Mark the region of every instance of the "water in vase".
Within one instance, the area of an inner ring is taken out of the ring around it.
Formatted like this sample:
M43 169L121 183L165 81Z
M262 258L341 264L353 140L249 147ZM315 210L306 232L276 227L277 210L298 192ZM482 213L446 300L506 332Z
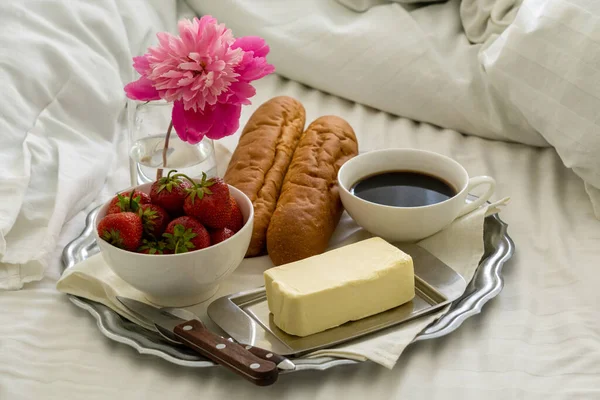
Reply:
M171 135L166 156L166 169L163 164L163 152L166 134L160 134L143 137L133 143L130 152L130 156L135 168L132 168L132 179L140 183L156 180L156 174L158 169L162 169L165 176L169 170L174 169L191 177L199 177L204 171L209 177L216 176L216 162L213 143L209 139L205 139L198 144L194 145L181 141L177 135Z

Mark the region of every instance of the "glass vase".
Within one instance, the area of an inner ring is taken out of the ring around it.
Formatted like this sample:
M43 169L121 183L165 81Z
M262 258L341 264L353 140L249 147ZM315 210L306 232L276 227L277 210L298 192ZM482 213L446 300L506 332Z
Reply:
M128 127L130 148L129 152L131 177L132 186L156 180L158 170L162 169L165 176L170 170L174 169L191 177L200 177L204 171L209 177L216 176L216 161L213 141L207 138L194 145L182 141L173 128L171 132L166 153L164 151L166 136L171 120L172 104L162 101L142 102L128 101Z

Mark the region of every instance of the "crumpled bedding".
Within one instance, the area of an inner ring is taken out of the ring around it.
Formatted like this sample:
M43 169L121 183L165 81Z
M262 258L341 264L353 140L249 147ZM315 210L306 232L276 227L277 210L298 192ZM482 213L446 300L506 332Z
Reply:
M173 28L176 18L176 2L145 1L141 0L124 2L109 0L89 2L81 1L52 0L41 1L0 2L0 114L0 199L0 289L18 289L25 283L41 279L64 223L99 196L107 177L116 166L115 157L122 133L125 101L122 84L132 79L131 56L143 51L154 38L155 30Z
M584 180L597 217L600 217L600 133L596 114L600 106L600 76L597 56L599 49L597 28L600 15L600 3L587 0L524 0L517 10L504 0L460 0L418 5L389 2L375 5L364 12L357 12L335 1L307 0L302 2L258 0L224 0L217 2L189 0L189 5L198 13L209 13L228 24L237 34L257 34L266 38L272 49L270 57L279 74L317 89L397 115L482 137L556 149L564 164ZM475 23L463 24L470 13Z
M471 43L483 43L488 40L493 40L507 28L514 20L516 14L523 0L461 0L460 5L460 17L465 34ZM412 4L423 5L430 3L436 3L448 0L335 0L354 11L363 12L378 5L388 4L394 2L406 5Z
M471 43L483 43L488 40L493 40L506 29L506 27L512 23L519 8L523 0L461 0L460 5L460 17L465 34ZM448 0L335 0L354 11L362 12L366 11L375 6L387 4L394 2L406 5L415 4L415 6L421 6L430 3L438 3Z

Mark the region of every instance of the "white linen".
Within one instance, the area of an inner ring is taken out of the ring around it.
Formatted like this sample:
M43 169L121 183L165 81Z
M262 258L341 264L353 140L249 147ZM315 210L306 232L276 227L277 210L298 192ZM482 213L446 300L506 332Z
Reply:
M555 150L486 140L392 116L273 76L257 83L258 92L253 105L242 110L242 126L258 104L276 95L292 95L304 103L309 121L323 114L339 114L355 127L362 151L391 147L414 147L440 152L459 160L471 175L488 174L498 179L497 196L511 195L512 203L501 213L517 246L517 253L504 270L505 286L503 292L485 307L482 314L466 321L459 329L446 337L409 346L391 372L369 362L322 371L308 371L282 376L274 387L258 388L219 368L201 369L178 367L155 357L139 355L129 347L112 341L100 334L95 322L88 313L73 306L55 287L61 272L60 255L63 247L82 230L86 213L129 183L125 145L115 143L125 139L124 127L120 122L113 137L118 153L102 189L85 211L71 211L49 258L44 280L25 285L22 291L0 292L0 399L143 399L186 398L220 399L257 398L313 399L418 398L453 400L525 398L530 399L600 399L600 320L598 316L600 271L597 267L600 242L599 226L580 178L564 166ZM11 42L0 42L0 83L3 95L0 108L2 177L0 188L2 224L14 220L26 191L5 170L28 166L20 141L10 132L24 132L35 123L35 110L42 110L48 84L58 79L59 68L49 77L40 73L55 40L31 44L32 31L49 22L52 8L64 3L60 15L77 15L73 8L95 7L90 1L32 1L16 15L9 10L23 2L0 3L1 38L11 35ZM151 40L137 25L163 29L160 20L170 21L172 2L157 0L159 17L146 18L151 1L104 2L100 4L128 10L126 18L107 18L101 11L85 13L90 32L108 26L111 31L131 34L130 47L141 38ZM461 60L448 57L457 43L463 44L458 21L439 18L439 28L448 34L436 43L440 60L449 64L450 69L431 70L430 78L443 90L452 80L443 77L461 77ZM237 279L253 287L262 284L262 263L247 262L237 272ZM597 14L597 1L579 2L562 13L574 17ZM554 37L560 46L593 44L590 40L576 41L565 25L565 32ZM463 90L457 100L488 90L466 77L461 83L472 90ZM78 31L78 39L65 34L57 40L88 40L79 20L65 25ZM35 46L33 65L27 65L30 57L10 68L17 54L24 54L27 46ZM31 14L35 20L16 35L11 21ZM422 97L414 97L420 106L436 110L443 104L430 93L435 102L424 102ZM92 42L96 46L120 46L124 41L117 37L112 43ZM65 57L74 62L89 55L70 52ZM14 80L15 68L35 73ZM238 135L220 141L232 150ZM595 23L583 23L578 28L594 33ZM50 30L36 39L60 36ZM587 64L578 62L572 68L576 74ZM482 111L487 105L469 109L469 115ZM544 15L529 21L539 27ZM563 91L559 85L550 91L557 95ZM59 191L70 190L68 179ZM587 61L597 53L590 51L585 54ZM318 72L321 65L307 65ZM481 71L477 64L468 71ZM411 77L420 77L417 68ZM569 58L569 48L561 53ZM414 87L409 79L405 88ZM596 81L589 79L590 90Z
M490 39L494 39L506 29L506 27L512 23L519 8L523 0L461 0L460 5L460 17L465 34L471 43L483 43ZM363 12L375 6L394 2L402 4L410 4L417 3L421 6L428 3L437 3L444 0L431 0L427 1L421 0L335 0L354 11Z
M99 332L94 319L85 311L74 306L55 286L61 272L60 252L83 228L85 212L79 212L64 228L44 281L26 285L24 290L0 293L0 399L136 399L161 400L165 398L240 399L253 398L318 399L378 399L503 400L517 398L532 400L594 399L600 397L600 320L598 316L600 271L597 267L600 233L581 180L564 166L554 150L486 140L391 116L273 76L257 83L258 92L252 106L243 109L242 126L259 104L276 95L289 95L303 101L309 122L324 114L340 115L349 121L356 131L361 151L393 147L413 147L439 152L454 158L465 166L470 175L490 175L497 179L496 198L511 195L511 203L501 213L516 244L516 255L504 268L505 287L500 295L485 306L481 315L470 318L458 330L443 338L417 343L408 347L392 372L372 363L340 367L325 371L307 371L281 376L276 385L268 388L256 388L221 368L203 369L178 367L156 357L138 354L128 346L108 340ZM255 287L262 284L263 263L249 260L236 271L236 283ZM87 211L129 183L126 171L111 173L103 194ZM232 151L237 141L236 134L219 142ZM118 165L127 166L124 151Z
M53 1L1 2L0 10L0 56L2 67L0 71L0 109L4 118L0 119L2 138L0 157L2 161L0 189L0 289L19 289L25 283L41 279L63 225L98 196L115 161L119 117L123 116L125 100L122 83L133 79L131 56L145 50L156 29L170 29L175 23L175 2L154 2L162 8L156 9L142 0L125 2L106 0L91 2Z
M402 4L410 4L417 3L422 5L429 3L437 3L447 1L445 0L335 0L339 3L355 11L363 12L375 6L383 4L388 3L394 2Z
M278 1L260 0L225 0L212 2L189 0L190 6L198 12L211 14L228 25L238 35L259 35L265 37L272 49L271 60L281 75L327 92L398 115L486 138L507 140L538 146L554 146L565 164L586 182L589 195L596 208L600 212L600 136L596 114L600 104L600 75L597 71L598 35L596 26L600 15L600 3L587 0L524 0L514 20L497 39L472 46L464 32L460 15L460 0L454 0L417 7L401 5L395 2L375 6L362 13L355 12L333 0ZM506 8L490 9L490 18L496 19ZM482 0L482 10L471 10L477 16L487 13ZM474 24L472 31L477 39L480 29ZM464 3L463 14L472 8Z
M465 34L471 43L483 43L487 41L496 39L514 20L523 0L462 0L460 4L460 15Z
M117 276L106 263L99 253L66 271L56 285L59 291L90 299L105 305L124 317L148 329L155 330L153 326L131 312L117 300L117 296L131 298L151 304L142 293ZM484 252L483 239L483 222L486 214L497 212L509 199L504 199L496 204L483 207L458 219L446 229L418 243L462 275L466 281L470 281ZM362 361L371 360L391 370L404 350L419 332L440 316L446 309L412 322L335 348L327 348L308 355L308 357L323 356L343 357ZM373 236L358 226L345 212L330 243L332 248L366 239ZM233 275L220 284L218 291L209 301L186 308L208 324L209 318L205 310L212 300L229 294L252 289L247 283ZM267 256L254 260L245 262L260 263L263 271L274 266ZM221 168L226 168L230 157L222 157Z

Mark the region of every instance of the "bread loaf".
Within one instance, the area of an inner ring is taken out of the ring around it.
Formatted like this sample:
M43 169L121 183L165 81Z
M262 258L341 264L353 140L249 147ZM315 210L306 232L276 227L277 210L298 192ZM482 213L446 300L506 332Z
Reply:
M238 144L233 154L224 177L225 182L237 188L246 194L253 203L255 215L253 231L251 241L246 256L254 256L264 254L266 249L266 234L272 214L276 206L284 178L299 140L303 133L305 122L305 110L300 102L290 97L280 96L263 103L251 116L242 133Z
M353 129L345 120L335 116L323 116L314 121L303 134L287 171L277 205L270 222L267 234L267 250L274 264L279 265L303 259L324 252L341 216L343 209L338 191L337 178L338 171L344 162L358 154L358 145Z

